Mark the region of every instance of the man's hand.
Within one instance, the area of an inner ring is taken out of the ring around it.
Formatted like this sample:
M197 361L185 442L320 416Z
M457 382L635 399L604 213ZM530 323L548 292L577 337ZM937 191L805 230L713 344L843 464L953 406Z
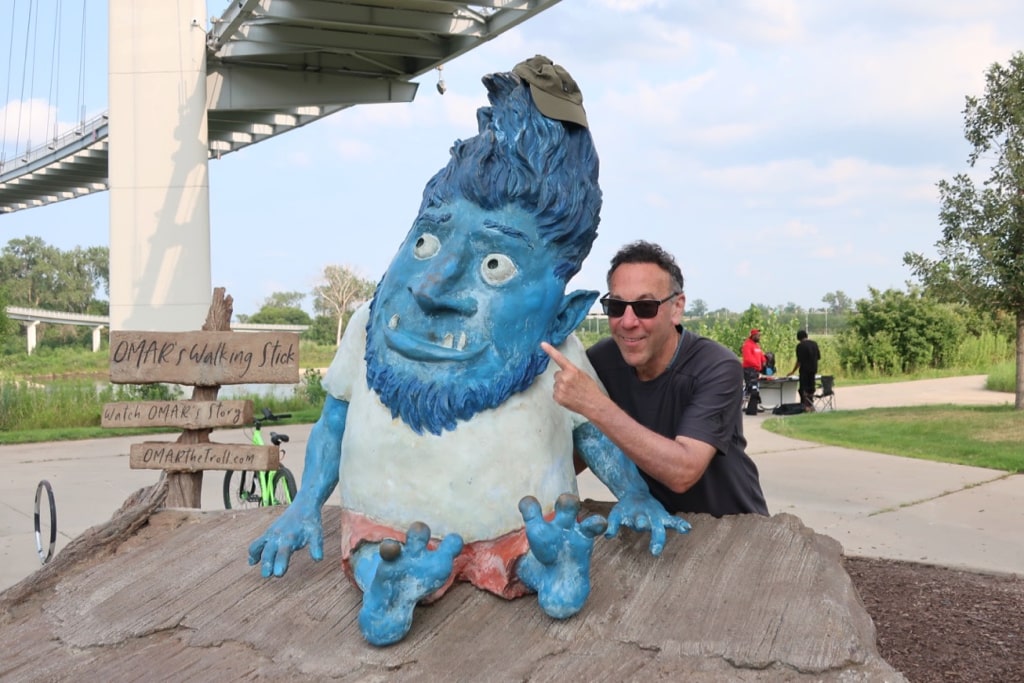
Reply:
M574 412L587 416L587 411L605 396L591 376L582 371L554 347L546 342L541 342L541 348L560 369L554 374L554 385L553 398L560 405Z

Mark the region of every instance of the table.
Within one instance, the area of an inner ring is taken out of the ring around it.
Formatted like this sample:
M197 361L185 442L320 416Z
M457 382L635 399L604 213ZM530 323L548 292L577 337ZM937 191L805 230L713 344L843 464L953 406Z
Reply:
M768 411L784 403L799 403L798 391L799 379L795 377L760 377L759 382L759 390L761 398L761 406Z

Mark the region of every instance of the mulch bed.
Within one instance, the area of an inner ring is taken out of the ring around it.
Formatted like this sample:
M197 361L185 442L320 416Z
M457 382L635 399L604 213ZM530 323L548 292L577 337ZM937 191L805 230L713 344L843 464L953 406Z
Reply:
M942 567L895 560L847 557L843 562L875 624L880 654L892 666L904 674L911 683L997 682L1007 683L1024 681L1024 577L969 572Z

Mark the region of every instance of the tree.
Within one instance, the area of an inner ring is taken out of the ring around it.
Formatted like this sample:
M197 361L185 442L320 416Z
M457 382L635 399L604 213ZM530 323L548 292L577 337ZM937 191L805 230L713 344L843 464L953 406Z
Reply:
M703 317L707 312L707 303L702 299L699 298L687 303L686 311L690 317Z
M848 370L858 372L873 372L884 375L895 375L927 368L941 368L950 366L955 358L959 342L966 333L966 316L961 305L942 303L914 288L907 292L891 289L882 291L869 287L871 298L857 300L855 313L850 316L847 329L841 336L838 350L841 365Z
M300 309L302 301L308 296L301 292L293 291L291 292L275 292L269 295L263 302L263 308L295 308Z
M7 336L11 333L14 327L12 323L6 314L6 308L8 305L8 301L5 288L0 287L0 341L5 340Z
M967 96L965 110L965 136L972 148L967 161L972 168L983 158L989 164L988 175L979 188L967 173L957 174L952 181L939 181L941 238L936 244L939 258L932 260L918 253L906 252L904 262L932 295L947 301L962 302L993 313L1000 310L1008 312L1016 320L1016 379L1015 408L1024 411L1024 53L1018 52L1011 57L1008 67L995 62L987 71L984 97Z
M96 299L97 291L109 293L109 249L105 247L76 248L66 252L48 244L37 236L10 240L0 254L0 280L7 288L9 305L78 313L105 313L110 304Z
M848 313L853 307L853 301L840 289L835 292L831 292L822 297L822 303L826 304L830 313L837 314Z
M347 266L330 265L325 267L322 277L323 282L314 288L314 309L319 314L332 317L336 322L335 344L339 344L345 324L355 308L372 297L375 287L372 281L362 278L355 269Z
M299 304L306 295L299 292L276 292L268 296L259 310L251 316L247 316L243 322L239 316L240 322L263 324L308 325L312 322L309 314L300 308Z

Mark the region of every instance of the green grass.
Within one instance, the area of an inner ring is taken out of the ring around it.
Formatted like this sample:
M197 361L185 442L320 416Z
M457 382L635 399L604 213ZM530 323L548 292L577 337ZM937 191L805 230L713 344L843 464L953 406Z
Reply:
M30 429L14 431L0 431L0 445L4 445L103 438L161 433L179 433L183 430L167 428L133 429L122 428L118 429L97 427L66 427ZM298 410L291 410L291 417L273 425L299 424L303 425L315 423L321 414L321 407L309 407ZM288 411L273 408L275 413ZM255 405L262 407L266 403L261 401Z
M1014 362L1005 362L993 366L987 377L986 388L993 391L1015 392L1016 382L1016 366Z
M910 373L895 375L885 375L864 373L852 376L837 374L835 376L838 383L845 387L879 384L888 384L911 381L987 374L991 383L992 374L987 370L979 370L975 371L968 368L947 368L945 369L925 369ZM1013 392L1013 383L1007 389L994 389L989 385L989 389ZM992 369L994 373L998 366Z
M40 346L32 355L26 353L21 349L15 353L0 356L0 378L37 379L45 379L67 377L89 377L100 378L108 376L110 367L109 350L105 347L96 353L87 348L69 346L54 348ZM330 363L336 351L336 347L332 345L321 345L300 339L299 352L299 360L300 368L326 368Z
M91 380L60 380L44 386L28 382L6 382L0 379L0 444L28 443L98 438L179 430L157 429L108 429L100 426L103 405L110 402L149 400L186 400L176 388L161 384L137 385L113 385L99 389ZM250 400L257 416L265 406L276 414L290 413L292 417L279 424L307 424L317 421L326 395L316 371L307 371L299 385L289 396L246 394L233 395L233 400Z
M897 408L878 408L856 411L833 411L766 420L762 425L766 430L788 437L856 449L900 456L986 468L1016 473L1024 472L1024 411L1015 411L1012 406L971 406L935 405Z

